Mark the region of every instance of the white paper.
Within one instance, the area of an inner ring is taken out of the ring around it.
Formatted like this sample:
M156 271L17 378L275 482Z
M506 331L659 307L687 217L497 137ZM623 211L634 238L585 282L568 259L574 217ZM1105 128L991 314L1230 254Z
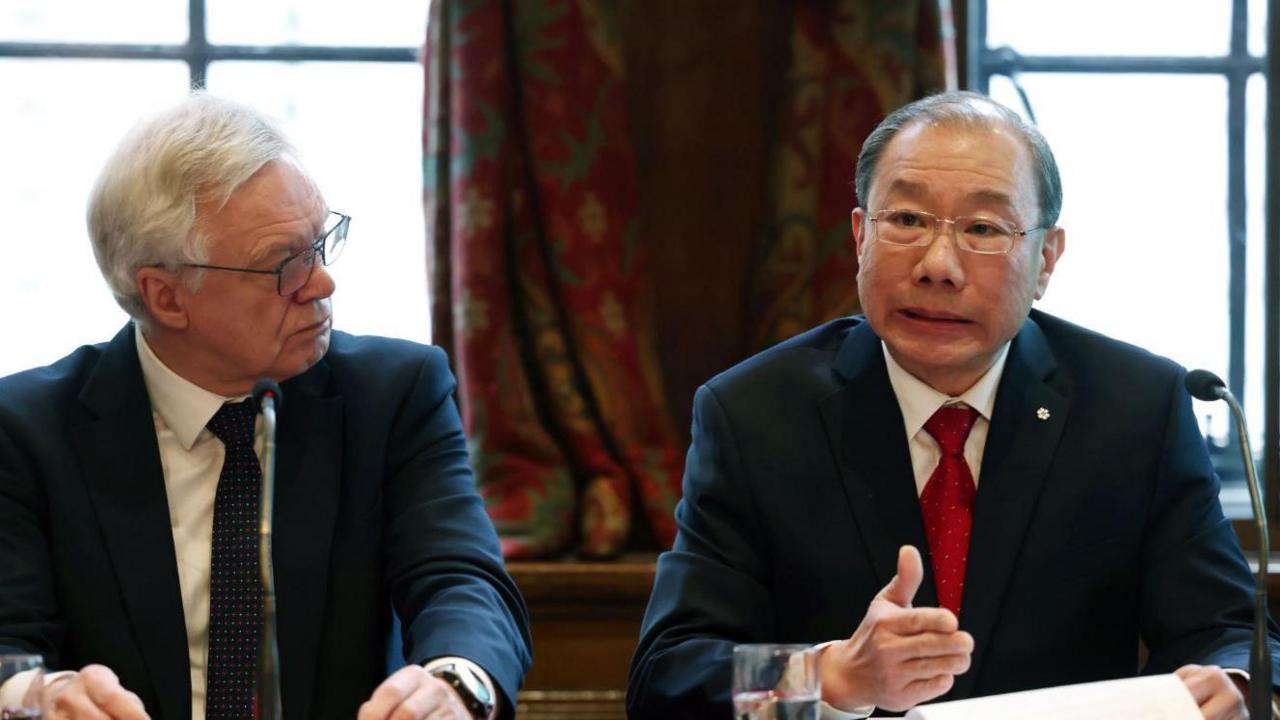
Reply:
M1199 708L1181 680L1172 674L1064 686L920 706L910 711L905 720L1019 720L1030 717L1040 720L1203 720Z

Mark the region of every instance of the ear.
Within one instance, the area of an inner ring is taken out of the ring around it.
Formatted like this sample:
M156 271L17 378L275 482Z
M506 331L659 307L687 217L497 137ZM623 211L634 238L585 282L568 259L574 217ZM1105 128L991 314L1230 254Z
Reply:
M866 243L866 235L868 227L868 220L866 210L861 207L856 207L851 214L851 226L856 255L861 264Z
M148 312L151 321L167 328L178 330L185 329L189 322L187 304L190 293L178 275L159 267L143 267L138 270L135 276L136 285L140 296Z
M1065 250L1066 241L1064 228L1054 226L1045 231L1041 249L1041 257L1042 263L1037 280L1035 298L1037 300L1041 299L1046 291L1052 273L1058 260Z

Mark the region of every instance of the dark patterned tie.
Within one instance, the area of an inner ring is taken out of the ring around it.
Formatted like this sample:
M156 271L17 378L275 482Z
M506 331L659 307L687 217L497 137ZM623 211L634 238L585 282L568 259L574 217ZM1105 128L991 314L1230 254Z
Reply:
M258 518L261 469L253 447L255 411L250 400L222 406L208 424L208 429L225 444L226 455L217 486L213 523L206 715L209 720L242 720L255 717L256 666L262 619L262 595L259 572Z
M972 509L975 492L973 476L963 454L965 443L978 414L976 410L964 405L941 407L923 426L941 448L941 458L919 497L932 564L939 606L950 610L959 618L972 519Z

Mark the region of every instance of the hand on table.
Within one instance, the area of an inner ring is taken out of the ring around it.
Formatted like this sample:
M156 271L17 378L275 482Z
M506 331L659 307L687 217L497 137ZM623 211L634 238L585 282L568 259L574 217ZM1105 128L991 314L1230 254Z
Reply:
M138 695L123 688L114 672L102 665L88 665L76 673L55 679L47 683L42 692L46 720L150 720Z
M472 716L454 690L442 680L430 674L422 666L410 665L399 670L382 683L359 709L358 720L473 720Z
M1206 720L1245 720L1249 717L1244 696L1241 690L1227 673L1217 666L1185 665L1174 672L1187 687Z
M904 545L899 553L897 574L870 604L862 622L849 639L827 646L819 659L823 700L837 708L847 709L871 705L887 710L901 711L936 697L951 689L955 676L968 671L973 645L973 636L958 629L958 620L950 611L938 608L912 608L911 603L923 579L923 567L919 550Z

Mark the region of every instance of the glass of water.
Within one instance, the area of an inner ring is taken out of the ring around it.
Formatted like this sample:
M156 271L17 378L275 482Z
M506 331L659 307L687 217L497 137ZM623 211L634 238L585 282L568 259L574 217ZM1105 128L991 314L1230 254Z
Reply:
M39 720L42 716L42 703L43 675L44 671L42 657L34 654L0 654L0 685L17 675L25 673L18 681L26 683L20 706L0 706L0 720Z
M810 645L788 644L751 644L735 646L733 653L733 692L735 720L818 720L821 693L816 653Z

